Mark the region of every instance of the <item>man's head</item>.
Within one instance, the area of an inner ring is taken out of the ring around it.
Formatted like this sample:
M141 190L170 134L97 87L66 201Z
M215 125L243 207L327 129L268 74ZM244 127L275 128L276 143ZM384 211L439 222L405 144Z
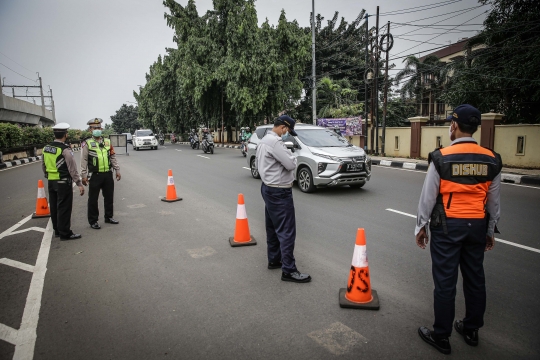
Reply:
M87 124L89 128L88 129L92 134L93 136L97 138L101 137L102 125L103 120L100 118L95 118L88 121Z
M52 127L54 136L56 140L59 140L63 142L67 139L68 130L70 127L70 125L66 123L59 123Z
M281 136L282 136L288 132L293 136L297 136L297 134L294 130L295 122L295 120L290 117L286 115L283 115L279 117L274 121L274 126L273 131L277 134Z
M479 110L472 106L468 104L462 104L455 108L452 115L448 116L447 120L451 121L449 132L450 138L452 141L460 137L471 136L476 132L481 122L481 114Z

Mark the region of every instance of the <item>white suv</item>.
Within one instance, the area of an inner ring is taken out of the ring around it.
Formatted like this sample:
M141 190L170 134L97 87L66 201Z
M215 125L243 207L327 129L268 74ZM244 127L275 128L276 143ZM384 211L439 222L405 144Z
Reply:
M290 136L284 140L286 145L297 158L297 167L294 175L299 187L302 192L313 192L316 188L348 185L352 188L361 188L371 178L371 160L362 149L349 143L345 138L326 128L318 126L303 124L298 124L294 127L298 137ZM264 125L257 128L251 137L248 144L247 160L253 178L260 179L255 160L257 145L265 134L272 129L274 125Z
M151 130L147 129L136 130L133 135L132 140L133 149L136 151L140 149L144 149L146 148L150 149L157 150L158 146L158 142Z

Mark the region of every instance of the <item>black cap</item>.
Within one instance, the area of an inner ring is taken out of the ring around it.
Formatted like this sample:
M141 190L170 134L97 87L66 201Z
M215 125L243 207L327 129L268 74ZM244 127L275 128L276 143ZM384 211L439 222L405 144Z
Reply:
M290 134L294 136L297 136L297 134L294 130L295 122L295 120L290 117L286 115L283 115L277 118L278 122L284 124L282 125L286 125L289 129Z
M481 119L481 114L479 110L472 106L468 104L462 104L457 107L453 110L453 114L447 117L447 120L450 121L451 120L460 123L470 125L480 125Z

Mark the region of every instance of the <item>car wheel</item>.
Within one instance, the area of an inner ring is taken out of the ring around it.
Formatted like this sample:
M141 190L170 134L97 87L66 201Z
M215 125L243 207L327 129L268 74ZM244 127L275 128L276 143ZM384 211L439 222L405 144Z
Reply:
M349 185L349 187L355 189L359 189L361 188L366 184L364 183L360 184Z
M135 152L136 151L138 150L137 147L134 146L133 148Z
M251 174L253 178L258 179L260 179L260 175L256 167L255 166L255 158L253 158L250 163Z
M315 187L313 183L313 179L312 174L309 168L305 167L303 167L298 173L298 185L301 191L306 193L310 193L315 191Z

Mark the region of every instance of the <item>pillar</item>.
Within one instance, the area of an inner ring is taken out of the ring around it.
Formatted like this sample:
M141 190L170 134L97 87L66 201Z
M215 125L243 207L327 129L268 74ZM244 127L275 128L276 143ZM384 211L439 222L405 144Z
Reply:
M420 116L416 116L418 117L409 118L411 125L411 132L410 155L411 158L419 158L421 155L421 130L422 126L426 125L426 124L429 119L428 117Z
M480 145L493 150L494 148L495 125L499 125L504 115L497 113L486 113L481 115L481 134Z

